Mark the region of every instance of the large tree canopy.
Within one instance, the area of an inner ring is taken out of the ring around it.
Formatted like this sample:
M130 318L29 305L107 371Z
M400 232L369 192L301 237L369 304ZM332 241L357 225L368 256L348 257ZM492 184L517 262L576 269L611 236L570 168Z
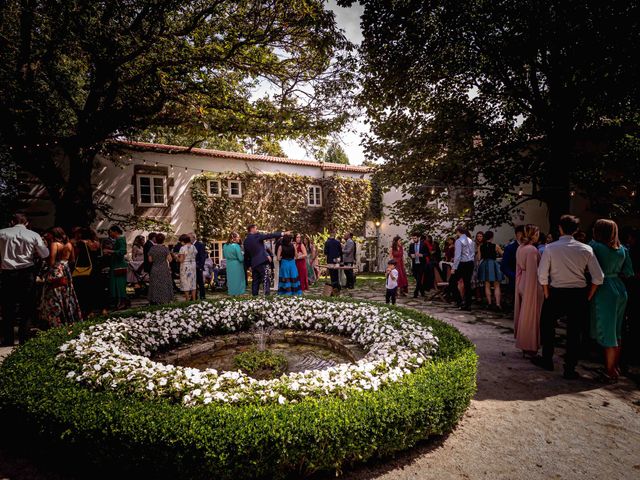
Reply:
M146 0L66 1L10 0L0 3L0 141L11 154L10 160L42 181L57 209L57 221L62 225L91 222L95 214L91 176L97 150L108 139L141 135L148 131L175 132L194 138L293 137L310 133L324 135L341 126L350 114L348 91L352 76L351 46L337 28L334 17L321 0L271 1L247 0ZM68 169L58 161L62 157L69 165Z
M639 205L632 192L640 179L638 152L640 81L640 3L623 0L604 2L593 0L396 0L364 0L362 59L363 90L360 99L367 112L372 133L366 145L369 158L383 161L379 177L388 187L399 185L413 197L396 203L395 216L409 222L432 222L448 220L461 213L472 223L496 225L509 220L525 201L536 200L547 203L552 223L567 210L573 191L590 199L592 209L627 214ZM438 201L450 201L452 193L468 201L470 211L438 209Z

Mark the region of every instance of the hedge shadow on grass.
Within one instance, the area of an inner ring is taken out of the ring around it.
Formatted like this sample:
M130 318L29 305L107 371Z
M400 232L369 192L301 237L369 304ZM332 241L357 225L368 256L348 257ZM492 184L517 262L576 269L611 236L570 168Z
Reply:
M67 378L55 361L59 346L97 321L55 329L40 335L15 351L0 368L0 423L14 433L17 441L59 458L76 472L101 472L112 477L226 479L259 478L296 478L324 471L340 472L351 465L375 458L379 459L409 448L433 435L443 435L450 431L462 416L475 392L477 361L474 345L453 327L413 310L389 306L420 323L431 325L440 342L434 359L399 381L378 391L353 394L346 400L337 398L307 399L297 404L273 405L211 405L187 408L167 401L127 397L106 391L92 391ZM361 302L347 299L333 299L339 302Z

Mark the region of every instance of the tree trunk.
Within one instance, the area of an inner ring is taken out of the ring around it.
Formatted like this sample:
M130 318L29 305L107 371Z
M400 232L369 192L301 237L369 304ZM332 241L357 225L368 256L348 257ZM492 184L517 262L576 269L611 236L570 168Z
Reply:
M88 227L95 220L96 212L93 196L93 187L91 183L92 174L93 170L94 158L92 154L82 154L82 152L74 152L69 155L69 178L67 184L59 198L54 202L56 211L56 225L62 227L68 232L75 226Z
M562 215L570 213L571 199L571 172L574 164L573 157L574 153L572 140L573 136L570 128L563 128L558 123L555 128L549 133L549 160L546 177L546 191L544 195L548 210L548 218L550 226L550 231L557 236L559 232L558 229L559 221Z

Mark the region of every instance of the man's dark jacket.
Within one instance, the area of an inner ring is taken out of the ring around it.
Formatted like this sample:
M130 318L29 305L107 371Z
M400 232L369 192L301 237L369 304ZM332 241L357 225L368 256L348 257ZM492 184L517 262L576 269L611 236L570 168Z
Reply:
M265 263L268 261L263 241L274 238L280 238L282 235L282 231L269 234L264 234L258 233L252 234L248 234L244 241L244 252L245 258L250 257L250 267L256 267Z
M324 251L327 259L327 263L331 264L336 263L335 259L342 257L342 247L340 243L336 238L330 238L325 242Z

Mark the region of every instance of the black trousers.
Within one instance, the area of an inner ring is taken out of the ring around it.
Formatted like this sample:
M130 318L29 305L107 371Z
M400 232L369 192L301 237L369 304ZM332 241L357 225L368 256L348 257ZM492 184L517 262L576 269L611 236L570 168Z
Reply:
M338 269L328 269L330 278L330 280L332 287L338 291L342 290L341 289L339 271Z
M541 332L542 354L546 361L552 362L554 351L556 320L565 316L567 320L567 330L565 364L565 371L573 371L577 365L585 323L589 321L589 309L587 297L588 293L587 288L550 288L550 296L544 301L541 317Z
M35 267L24 268L26 269L12 270L2 270L0 277L0 304L2 308L2 325L1 329L4 345L13 345L15 339L14 326L18 312L20 313L19 334L19 340L20 344L25 343L28 338L29 328L35 318L36 309L35 286Z
M346 287L349 289L353 289L355 285L355 275L354 270L350 269L345 269L346 283ZM353 267L354 263L350 262L345 262L344 265L346 266Z
M397 295L398 287L396 287L392 289L387 288L386 291L385 297L385 301L388 305L390 303L394 305L396 304Z
M474 263L472 260L467 262L460 262L457 269L451 276L449 283L449 291L458 305L462 305L465 307L470 307L472 298L471 279L473 275ZM465 293L464 303L458 288L458 283L461 278L463 281Z
M264 283L265 279L267 262L253 267L252 268L252 295L256 297L259 293L261 285L264 287Z
M196 272L197 290L199 291L199 295L200 299L205 299L206 295L204 277L204 269L200 267L196 267Z
M424 265L423 284L423 290L431 290L434 286L435 278L434 273L434 269L430 261Z
M415 279L416 284L414 292L414 296L417 296L419 292L421 295L425 295L425 290L423 280L425 269L423 264L412 263L412 273Z

